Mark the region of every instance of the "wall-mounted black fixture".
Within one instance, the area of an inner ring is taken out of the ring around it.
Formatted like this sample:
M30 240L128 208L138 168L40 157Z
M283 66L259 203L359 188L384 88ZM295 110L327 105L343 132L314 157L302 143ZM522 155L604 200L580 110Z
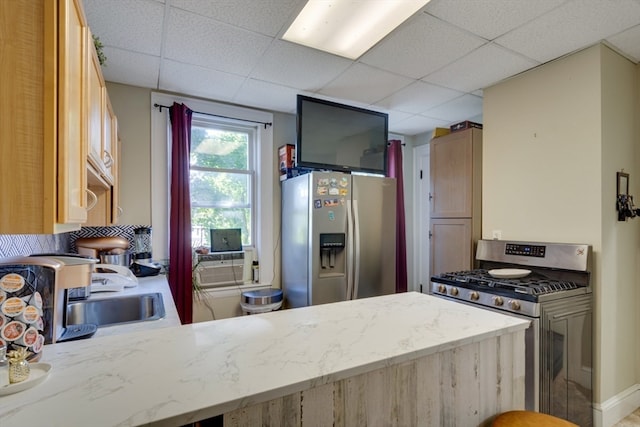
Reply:
M640 215L640 209L636 209L633 202L633 197L629 193L629 174L625 173L622 171L616 173L617 181L617 194L616 209L618 213L618 221L625 221L629 218L632 218Z

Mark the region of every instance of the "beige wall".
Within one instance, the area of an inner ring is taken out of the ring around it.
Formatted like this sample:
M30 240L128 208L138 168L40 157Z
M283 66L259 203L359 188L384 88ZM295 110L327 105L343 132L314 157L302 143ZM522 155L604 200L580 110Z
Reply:
M278 113L274 111L274 133L273 137L275 151L279 147L286 144L296 144L296 116L292 114ZM281 190L278 172L272 179L274 187L273 197L277 201L274 205L273 225L274 233L278 242L280 242L281 216ZM274 281L281 284L281 252L279 244L274 252ZM277 150L275 155L277 156Z
M107 83L107 88L114 111L118 119L118 133L122 143L121 154L120 158L122 167L120 171L120 206L124 209L118 223L126 225L151 225L151 188L150 184L151 162L150 129L151 131L149 105L151 93L150 89L136 87L113 83Z
M602 139L601 143L602 197L601 231L602 249L599 277L601 286L597 295L600 300L600 364L602 371L600 378L602 402L639 382L640 378L635 375L640 361L635 351L640 337L636 328L636 314L638 310L639 283L636 264L638 249L640 245L640 219L630 219L625 222L619 222L613 204L616 199L616 172L623 170L630 175L629 192L640 200L640 166L636 160L638 138L636 123L638 119L636 66L611 50L602 47Z
M616 171L623 169L631 174L630 194L640 192L637 144L637 67L606 47L598 45L548 64L484 90L483 205L483 238L491 238L493 230L501 230L503 239L533 241L579 242L591 244L595 250L592 283L594 290L594 402L601 404L638 383L637 332L638 279L637 262L640 218L618 223L615 208Z

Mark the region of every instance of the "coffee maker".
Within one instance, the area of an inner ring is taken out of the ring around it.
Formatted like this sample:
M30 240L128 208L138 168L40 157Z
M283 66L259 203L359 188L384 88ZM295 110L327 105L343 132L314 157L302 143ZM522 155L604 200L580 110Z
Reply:
M133 259L130 268L136 277L155 276L161 271L161 266L152 261L152 231L151 227L141 227L134 229L134 248Z

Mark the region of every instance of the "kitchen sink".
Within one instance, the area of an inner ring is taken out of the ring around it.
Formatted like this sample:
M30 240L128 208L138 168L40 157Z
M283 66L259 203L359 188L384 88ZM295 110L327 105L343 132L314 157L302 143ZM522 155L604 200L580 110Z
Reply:
M66 315L66 325L94 324L98 326L109 326L127 323L157 320L165 316L165 310L162 295L161 293L149 293L129 296L72 302L68 304Z

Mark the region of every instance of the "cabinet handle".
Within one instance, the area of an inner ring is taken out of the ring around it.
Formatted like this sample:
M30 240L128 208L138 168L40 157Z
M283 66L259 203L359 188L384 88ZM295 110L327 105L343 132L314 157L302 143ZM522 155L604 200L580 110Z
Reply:
M113 159L111 155L108 151L104 150L104 155L105 159L106 159L104 163L105 167L110 168L113 164Z
M431 201L433 199L433 195L430 193L429 192L428 200Z
M88 195L92 200L88 204L87 208L85 209L88 211L94 208L96 205L98 201L98 197L97 196L94 192L87 188L86 191Z
M117 208L117 218L120 218L121 217L123 213L123 209L119 206Z

